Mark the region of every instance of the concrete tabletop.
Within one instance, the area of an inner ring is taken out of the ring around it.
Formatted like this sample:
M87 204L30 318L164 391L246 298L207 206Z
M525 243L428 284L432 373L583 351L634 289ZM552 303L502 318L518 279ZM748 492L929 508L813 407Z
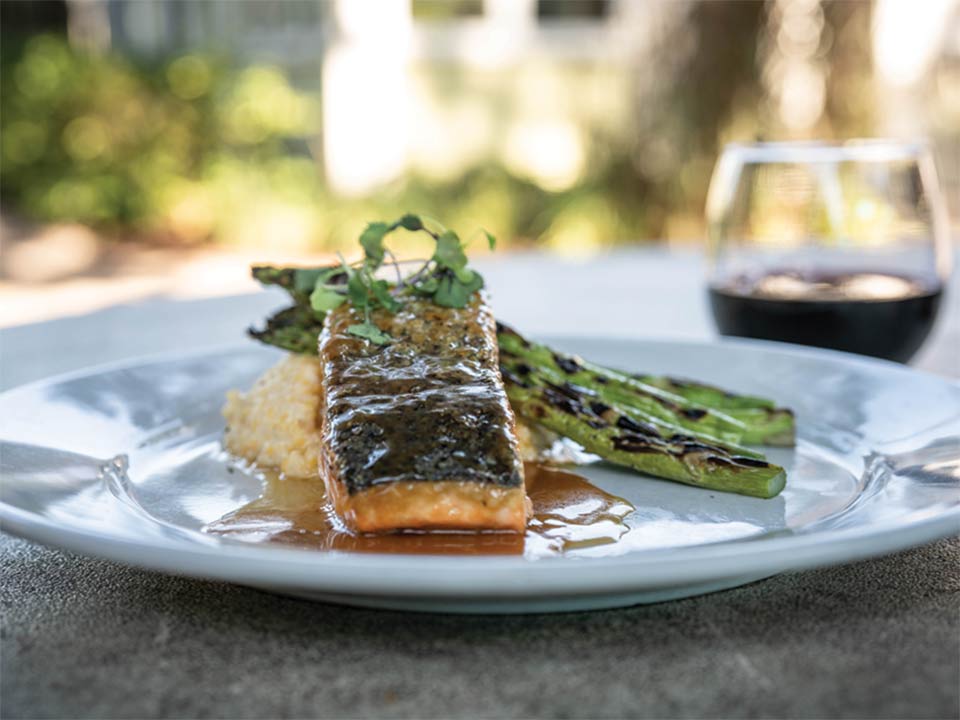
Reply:
M953 538L895 555L844 566L783 575L739 589L658 605L589 613L512 617L448 616L360 610L284 598L226 584L171 577L43 547L1 534L0 718L65 717L885 717L960 717L960 539ZM696 254L633 249L574 263L530 254L484 264L498 313L529 333L696 339L712 337ZM245 326L282 302L281 295L260 293L219 299L177 301L159 297L86 315L3 330L0 334L0 388L78 368L175 348L190 350L238 341ZM915 365L943 375L960 376L960 294L953 290L940 324Z

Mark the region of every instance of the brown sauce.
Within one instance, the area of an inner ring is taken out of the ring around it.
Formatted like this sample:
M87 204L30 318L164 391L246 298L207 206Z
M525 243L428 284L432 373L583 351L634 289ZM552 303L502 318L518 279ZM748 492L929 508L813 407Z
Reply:
M278 543L302 548L373 553L451 555L524 555L528 557L545 557L573 550L613 544L629 530L623 520L635 509L628 501L601 490L580 475L563 469L535 463L525 463L526 490L533 504L533 515L524 534L508 532L457 533L453 532L410 532L376 535L354 534L342 527L329 505L322 482L315 478L294 478L265 472L265 488L261 497L206 526L205 532L236 540L257 543Z

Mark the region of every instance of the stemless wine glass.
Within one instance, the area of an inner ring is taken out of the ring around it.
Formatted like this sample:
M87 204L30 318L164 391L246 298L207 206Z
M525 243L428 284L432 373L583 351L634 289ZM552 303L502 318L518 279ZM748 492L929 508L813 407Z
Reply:
M722 334L785 341L838 349L907 362L921 346L932 327L950 270L950 250L946 214L931 156L925 144L873 139L836 144L793 142L727 146L714 170L707 201L709 237L709 295L715 321Z

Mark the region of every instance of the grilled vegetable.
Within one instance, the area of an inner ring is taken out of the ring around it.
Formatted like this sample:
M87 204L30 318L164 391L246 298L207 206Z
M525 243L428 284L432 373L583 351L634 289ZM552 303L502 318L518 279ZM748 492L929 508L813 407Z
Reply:
M618 371L607 369L611 376L628 377L645 385L651 386L682 397L689 401L721 412L745 424L744 442L776 446L792 446L795 442L795 419L792 410L776 406L774 402L765 398L734 394L716 387L692 381L660 376L642 375L626 376Z
M259 341L298 354L317 355L318 338L323 326L322 320L318 320L313 310L307 306L297 304L276 313L269 318L263 329L248 328L248 335Z
M591 403L609 407L611 402L619 413L626 415L637 422L655 429L659 435L666 437L677 436L691 437L691 431L633 407L622 406L610 397L602 398L596 391L570 382L562 375L541 366L532 366L501 347L500 354L500 367L506 383L516 380L522 383L558 387L562 390L575 392L579 395L590 399ZM762 454L754 450L697 430L695 436L698 441L714 446L732 454L762 459Z
M615 407L589 398L572 386L561 386L508 375L505 378L508 398L519 417L539 424L579 443L587 450L609 461L652 475L695 486L765 498L775 497L784 487L786 475L781 467L750 457L731 455L721 448L706 444L691 436L676 435L665 437L655 426L638 422Z
M498 340L502 355L519 359L549 377L552 382L560 384L569 383L590 389L606 401L635 409L645 414L695 433L700 432L732 442L738 442L746 429L744 424L730 417L693 404L682 398L611 373L578 358L557 352L545 346L528 341L511 328L500 323L498 327Z
M794 418L791 411L779 408L752 407L717 410L693 402L683 397L644 383L626 374L596 365L576 357L559 353L545 346L530 342L506 325L498 324L498 340L502 354L516 357L549 376L556 383L571 383L595 392L604 400L664 421L672 425L681 427L694 434L703 434L730 443L793 445Z
M775 408L775 403L771 400L759 397L735 394L716 387L695 381L664 376L635 374L628 376L642 384L658 388L669 393L683 397L692 402L718 410L730 411L744 409L766 408L771 409ZM624 375L617 371L607 369L612 374Z

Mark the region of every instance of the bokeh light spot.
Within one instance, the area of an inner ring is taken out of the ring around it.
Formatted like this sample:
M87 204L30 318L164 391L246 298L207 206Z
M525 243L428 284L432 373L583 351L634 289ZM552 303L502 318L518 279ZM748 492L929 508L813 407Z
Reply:
M103 121L93 116L82 116L71 121L64 130L63 135L64 148L70 156L78 160L85 161L96 159L105 153L109 145L109 136L107 127Z
M213 78L212 70L208 62L203 58L196 55L187 55L174 60L167 69L166 77L172 91L178 97L185 100L192 100L203 96L210 90Z

